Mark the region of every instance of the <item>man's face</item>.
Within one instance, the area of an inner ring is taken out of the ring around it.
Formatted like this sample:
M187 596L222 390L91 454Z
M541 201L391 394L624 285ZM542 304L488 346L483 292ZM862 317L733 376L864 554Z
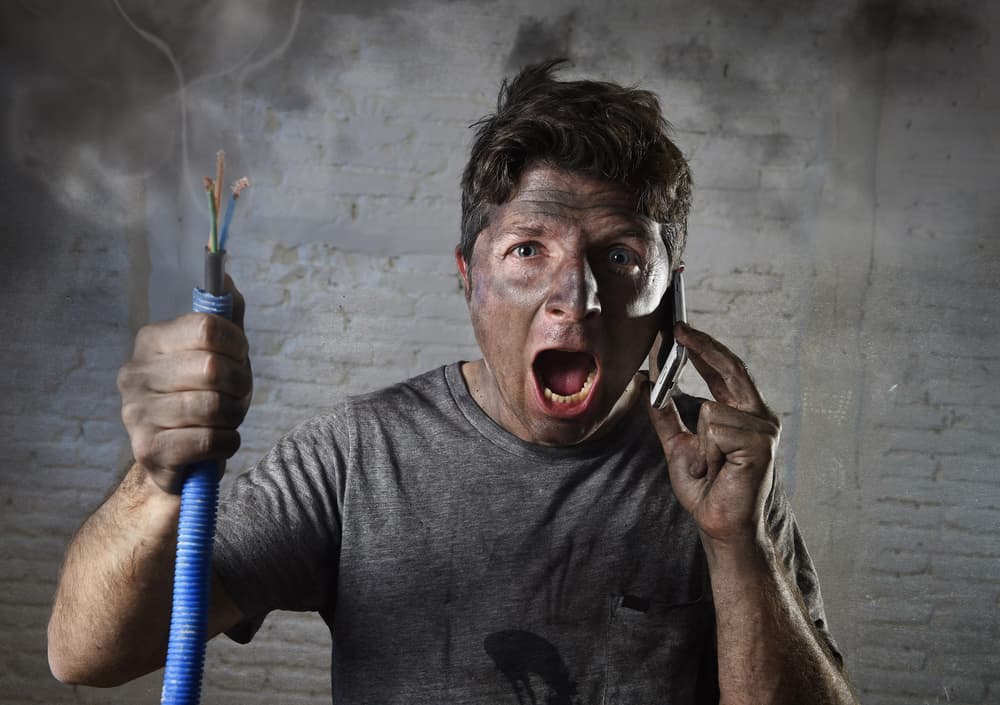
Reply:
M584 440L599 431L645 358L659 327L658 307L669 283L670 261L657 223L635 212L634 199L623 186L539 165L523 173L515 197L494 212L489 226L479 235L468 266L456 251L459 268L463 276L474 331L486 364L471 385L476 399L496 422L525 440L548 445L570 445Z

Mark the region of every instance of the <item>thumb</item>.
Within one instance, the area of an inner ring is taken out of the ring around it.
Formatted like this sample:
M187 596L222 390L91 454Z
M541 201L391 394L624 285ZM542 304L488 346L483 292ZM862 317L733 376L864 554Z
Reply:
M689 511L693 511L704 488L708 466L698 436L688 431L683 423L673 397L665 409L656 409L649 403L648 413L663 448L667 464L667 468L674 493L683 507Z
M647 410L652 424L668 457L671 455L673 447L686 436L693 436L687 430L682 421L672 397L665 408L661 409L655 408L651 403L647 403ZM643 391L647 399L651 396L652 383L648 381L644 385Z

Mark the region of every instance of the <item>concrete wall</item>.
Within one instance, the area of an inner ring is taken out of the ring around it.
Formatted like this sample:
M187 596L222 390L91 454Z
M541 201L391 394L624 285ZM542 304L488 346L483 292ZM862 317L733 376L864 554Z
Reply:
M658 92L698 179L688 258L690 317L744 356L766 396L784 420L781 466L823 581L829 615L864 703L1000 703L1000 480L997 476L1000 246L996 237L1000 99L1000 7L988 2L675 0L660 2L402 2L303 3L267 1L73 3L7 3L0 11L3 138L0 142L0 340L0 691L7 703L155 703L160 689L157 673L115 692L68 687L52 681L46 666L44 626L64 546L128 461L128 442L119 421L115 375L140 324L186 311L191 284L198 282L206 219L198 184L222 146L232 173L253 178L235 221L230 269L246 295L257 390L234 469L254 461L284 429L340 398L476 353L450 255L458 230L458 183L473 120L490 110L500 78L527 61L562 54L574 59L572 74L639 83ZM328 703L328 635L315 616L278 614L248 648L218 640L209 646L206 703Z

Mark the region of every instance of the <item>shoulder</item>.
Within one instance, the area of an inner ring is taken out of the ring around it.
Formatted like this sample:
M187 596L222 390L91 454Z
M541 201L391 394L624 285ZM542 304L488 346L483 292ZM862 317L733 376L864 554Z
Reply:
M353 441L362 443L375 442L374 438L422 437L441 433L443 428L451 429L461 423L462 415L455 397L454 378L458 362L426 372L411 378L368 393L348 397L328 413L320 417L320 421L333 419L341 433L348 432Z
M409 379L373 391L347 397L327 409L300 422L280 438L271 451L271 456L303 453L327 456L349 456L359 444L365 444L373 436L395 436L417 427L432 425L435 419L450 419L455 416L455 405L446 376L448 366L442 366Z
M344 413L357 416L390 411L395 413L434 409L448 403L452 397L447 378L447 371L451 365L436 368L411 378L374 391L349 397L331 412Z

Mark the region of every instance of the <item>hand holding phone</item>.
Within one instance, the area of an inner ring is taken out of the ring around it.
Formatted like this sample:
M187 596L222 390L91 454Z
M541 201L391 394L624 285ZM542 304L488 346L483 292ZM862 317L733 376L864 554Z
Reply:
M687 350L673 338L673 326L678 322L687 323L682 273L684 268L682 264L673 273L670 286L670 297L664 308L664 327L661 332L662 340L657 356L659 374L651 393L651 405L659 409L665 408L674 391L681 372L687 360ZM667 345L668 338L671 343Z

